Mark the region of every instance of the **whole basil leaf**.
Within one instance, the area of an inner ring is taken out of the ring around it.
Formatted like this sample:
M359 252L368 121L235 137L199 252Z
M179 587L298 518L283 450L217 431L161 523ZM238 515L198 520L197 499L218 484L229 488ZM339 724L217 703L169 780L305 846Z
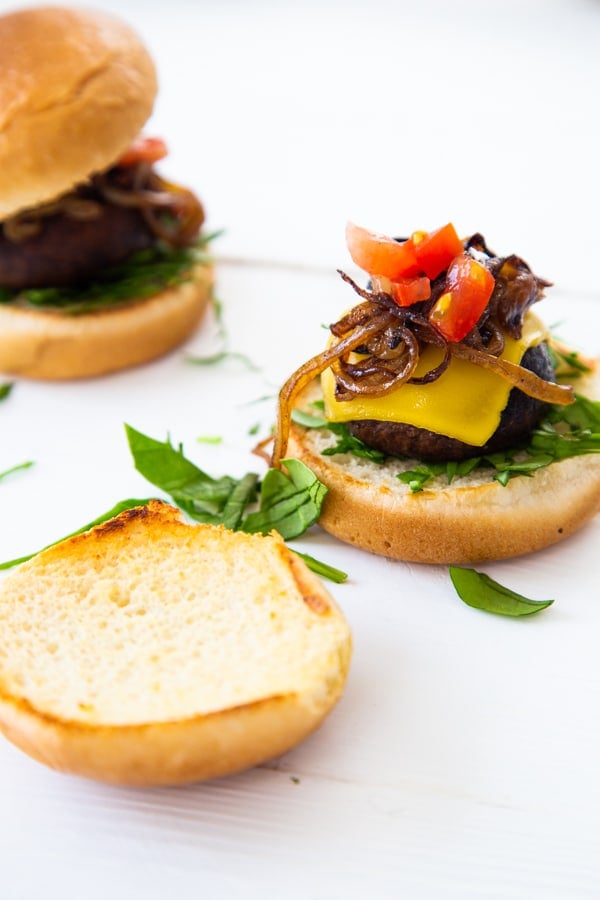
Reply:
M548 600L538 601L529 599L503 586L486 575L473 569L454 566L449 566L450 577L460 599L468 605L478 609L497 614L514 617L530 615L539 612L552 604L555 600Z
M235 479L227 476L217 479L212 478L184 456L182 447L175 448L169 440L162 442L147 436L128 425L124 425L136 469L152 484L171 496L175 503L197 521L213 524L221 524L223 511L237 483Z

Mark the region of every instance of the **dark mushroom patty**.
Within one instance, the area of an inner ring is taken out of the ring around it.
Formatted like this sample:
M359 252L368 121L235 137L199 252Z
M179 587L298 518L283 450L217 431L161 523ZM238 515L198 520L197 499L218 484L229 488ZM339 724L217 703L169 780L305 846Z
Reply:
M0 231L0 286L16 290L37 287L54 287L77 284L92 277L107 267L120 263L133 253L151 246L155 241L155 237L138 210L103 203L97 216L88 220L80 220L61 214L45 218L38 234L19 241L10 240Z
M514 387L510 393L508 403L502 414L498 428L484 446L474 446L452 438L406 424L369 420L348 422L349 432L369 446L390 455L409 457L431 462L462 460L518 446L540 422L548 408L548 404L530 397ZM554 370L546 342L526 350L520 364L547 381L555 381Z

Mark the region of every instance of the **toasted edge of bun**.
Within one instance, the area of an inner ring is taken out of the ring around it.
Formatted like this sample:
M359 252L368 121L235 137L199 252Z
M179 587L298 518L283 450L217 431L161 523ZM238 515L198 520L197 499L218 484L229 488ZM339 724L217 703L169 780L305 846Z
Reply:
M532 477L514 477L505 487L476 471L467 477L414 493L395 476L398 472L415 467L419 463L393 460L382 465L347 454L323 456L321 451L328 442L321 431L292 424L287 456L301 459L328 488L319 523L328 532L343 541L373 553L404 561L428 563L470 563L518 556L544 548L574 533L600 510L600 455L592 454L566 459L536 471ZM314 381L297 403L300 407L321 394L318 384Z
M41 7L23 10L0 16L0 58L3 62L0 77L0 219L58 196L96 172L104 170L114 163L138 134L151 113L157 90L157 81L153 61L137 35L126 23L109 14L91 10L55 7Z
M194 330L204 314L212 293L213 271L210 266L197 264L191 279L145 299L80 315L67 315L57 311L41 311L0 304L0 372L37 379L62 380L96 376L144 363L165 354L183 342Z
M0 660L0 728L7 738L35 759L58 770L108 782L138 785L186 783L225 775L259 764L288 750L318 727L342 695L352 651L349 626L322 583L277 535L249 535L210 525L186 525L176 509L156 500L146 506L126 511L107 523L46 550L8 576L0 588L0 624L5 638Z

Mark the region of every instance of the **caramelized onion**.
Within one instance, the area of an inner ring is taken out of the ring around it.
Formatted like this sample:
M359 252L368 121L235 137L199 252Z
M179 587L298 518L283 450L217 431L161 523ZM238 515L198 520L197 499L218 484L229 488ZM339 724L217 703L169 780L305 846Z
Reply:
M39 234L42 228L43 219L51 216L63 214L73 219L84 221L96 218L101 214L101 204L93 200L79 196L75 193L71 193L30 210L25 210L5 220L3 224L4 236L9 240L16 243L27 240Z
M149 164L142 161L133 169L133 182L124 186L114 183L109 173L96 179L97 187L106 201L116 205L137 208L140 212L150 229L156 236L172 246L185 246L191 243L197 235L204 221L204 211L200 202L192 191L164 180L154 172Z
M392 324L393 316L382 310L378 315L374 316L371 321L357 328L328 348L305 363L293 373L280 390L278 401L278 413L272 457L272 467L279 467L286 452L288 442L292 408L295 400L301 391L317 376L330 367L334 360L354 350L375 334Z
M172 246L187 246L194 241L204 221L204 209L192 191L166 181L156 174L149 163L142 161L135 166L124 169L116 167L104 173L93 176L86 184L54 200L31 209L25 210L5 220L2 226L5 237L12 242L21 242L37 236L41 232L44 218L61 214L75 220L86 221L99 217L106 204L139 210L153 234Z
M350 400L357 395L373 397L380 397L402 384L412 375L419 358L419 350L418 341L408 328L389 327L376 333L366 344L366 355L354 363L347 360L347 354L338 357L332 362L331 367L336 379L336 397L340 400Z
M452 356L472 362L494 373L507 381L529 396L547 403L558 405L569 405L575 401L573 387L546 381L534 373L517 364L496 357L488 353L481 351L462 343L453 343L448 345Z
M349 402L358 396L380 397L403 383L430 384L444 373L453 357L466 360L495 373L528 396L549 404L566 405L574 402L573 388L546 381L524 367L501 358L505 343L504 331L520 331L522 317L531 303L539 299L546 282L533 276L527 265L515 256L502 260L492 257L482 239L473 243L473 251L491 258L490 267L502 272L501 286L485 314L462 343L451 343L428 321L429 310L443 289L443 281L432 285L431 299L400 308L385 290L385 282L377 277L373 281L373 290L361 288L346 273L338 272L363 300L329 328L338 341L305 363L287 380L279 394L277 426L271 465L279 467L287 448L292 410L295 399L314 377L331 367L336 383L336 399ZM433 345L443 350L443 357L440 363L421 376L414 376L422 346Z

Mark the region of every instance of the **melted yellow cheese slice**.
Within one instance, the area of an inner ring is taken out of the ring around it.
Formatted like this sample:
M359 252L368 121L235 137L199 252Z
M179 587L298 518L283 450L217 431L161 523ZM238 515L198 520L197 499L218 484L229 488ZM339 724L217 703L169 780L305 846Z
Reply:
M495 374L467 361L453 358L444 374L431 384L423 385L406 384L379 398L364 398L359 396L349 401L335 400L335 379L329 368L321 376L326 418L331 421L374 420L404 423L445 435L476 446L482 446L497 429L502 412L507 404L512 385ZM547 331L536 316L530 313L525 317L522 337L518 341L507 336L502 358L518 364L526 350L548 338ZM421 355L414 375L421 376L441 362L442 350L428 345Z

